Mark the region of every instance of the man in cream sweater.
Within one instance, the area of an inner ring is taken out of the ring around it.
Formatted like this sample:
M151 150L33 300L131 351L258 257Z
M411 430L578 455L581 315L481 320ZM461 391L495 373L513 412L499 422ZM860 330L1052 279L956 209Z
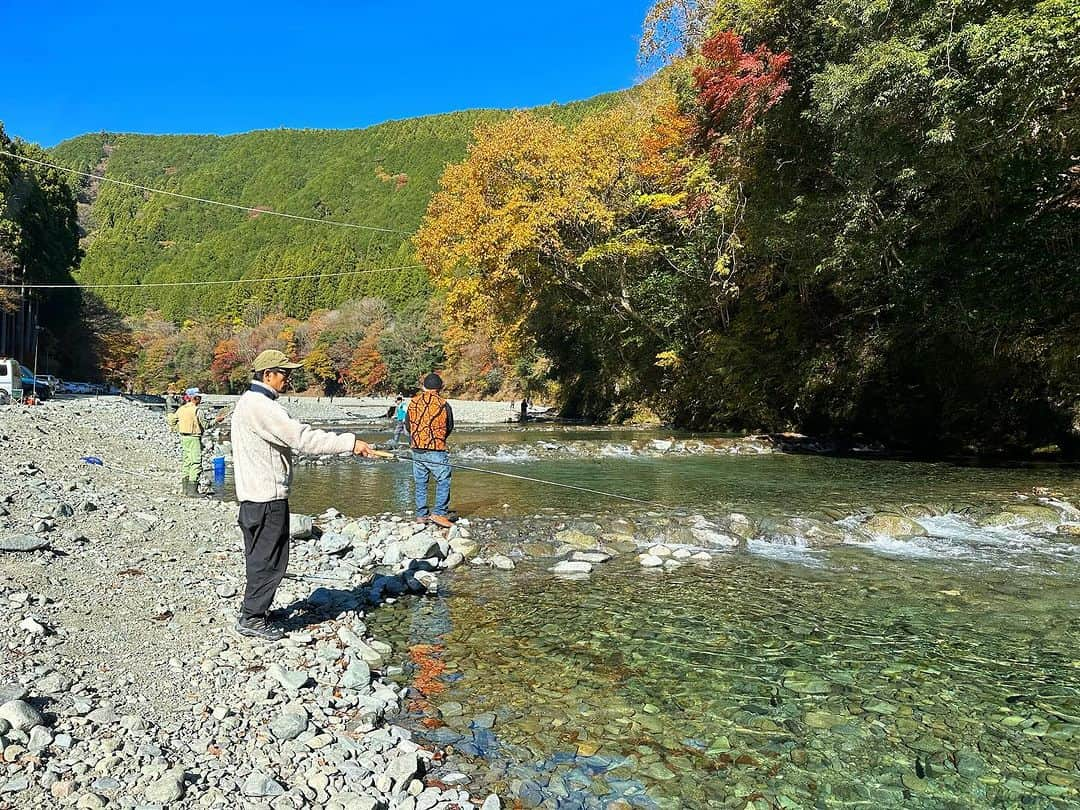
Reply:
M291 372L303 364L291 362L285 354L276 350L265 350L255 359L251 387L239 398L233 414L231 435L236 496L239 502L239 522L244 538L246 586L242 609L236 628L239 633L270 641L281 640L283 632L268 622L267 614L289 561L290 517L288 499L292 470L292 450L314 455L351 452L363 456L372 456L372 447L349 433L339 434L315 429L292 418L276 399L286 390Z

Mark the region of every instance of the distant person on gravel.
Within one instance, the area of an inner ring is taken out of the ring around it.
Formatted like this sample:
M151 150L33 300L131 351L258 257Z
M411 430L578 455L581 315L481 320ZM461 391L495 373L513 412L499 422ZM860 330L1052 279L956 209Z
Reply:
M268 622L268 612L289 561L290 515L288 499L292 470L292 450L314 455L350 452L363 456L373 455L372 447L349 433L335 433L315 429L292 418L277 400L287 388L291 372L303 364L290 361L285 354L277 350L265 350L254 360L251 387L237 401L231 423L235 488L239 506L238 522L243 533L246 575L246 585L242 609L236 627L240 634L270 641L281 640L283 632Z
M188 495L198 495L197 486L201 465L201 456L202 452L201 439L204 427L198 411L202 398L199 388L190 388L185 391L185 402L174 413L176 428L181 438L183 481L183 494Z
M411 399L407 408L405 424L411 443L415 492L416 522L423 524L431 522L445 529L454 525L449 516L451 477L446 441L454 427L453 410L440 393L444 383L438 374L432 373L423 378L421 391ZM428 482L431 477L435 482L435 503L433 512L428 512Z

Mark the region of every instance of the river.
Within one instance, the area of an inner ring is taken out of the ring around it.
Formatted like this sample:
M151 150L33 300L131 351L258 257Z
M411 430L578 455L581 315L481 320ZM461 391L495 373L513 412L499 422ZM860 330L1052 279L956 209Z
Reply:
M490 788L529 807L1066 807L1080 799L1080 539L1057 530L1049 508L1030 495L1034 491L1080 504L1080 474L1074 466L983 468L949 464L735 452L722 437L669 436L645 431L503 429L456 434L455 462L656 501L674 511L477 472L454 471L453 507L518 564L514 571L466 567L443 577L439 597L387 604L368 619L375 633L394 642L414 698L401 722L449 752L440 774L465 773L476 793ZM292 507L313 514L332 506L350 515L410 510L410 465L345 461L298 469ZM686 538L670 515L720 518L741 514L752 527L743 549L714 554L710 561L648 570L639 565L633 546L665 541L670 552ZM620 553L584 579L553 576L532 542L568 527L612 541ZM917 536L878 534L860 529L868 515L896 513L916 522Z

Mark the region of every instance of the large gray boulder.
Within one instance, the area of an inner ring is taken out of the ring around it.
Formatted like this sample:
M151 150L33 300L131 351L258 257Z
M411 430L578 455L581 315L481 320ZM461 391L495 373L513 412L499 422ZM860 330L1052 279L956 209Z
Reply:
M38 725L43 725L45 721L43 715L32 705L22 700L12 700L0 706L0 718L8 722L12 728L25 732Z
M403 556L412 559L427 559L432 558L441 559L445 556L439 542L426 533L420 533L402 542L401 547Z
M295 539L305 539L311 537L314 522L312 517L301 514L290 514L290 536Z
M147 786L145 793L146 799L154 804L169 805L182 799L184 795L184 784L185 772L178 768L167 772Z

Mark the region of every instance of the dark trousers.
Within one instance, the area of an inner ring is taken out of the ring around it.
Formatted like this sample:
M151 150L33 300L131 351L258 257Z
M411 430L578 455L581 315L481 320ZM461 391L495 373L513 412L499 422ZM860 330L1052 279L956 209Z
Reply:
M266 615L273 601L277 589L287 569L290 549L289 542L290 514L288 500L276 500L268 502L258 502L244 501L240 502L238 522L243 534L245 555L246 585L241 617L246 618Z

